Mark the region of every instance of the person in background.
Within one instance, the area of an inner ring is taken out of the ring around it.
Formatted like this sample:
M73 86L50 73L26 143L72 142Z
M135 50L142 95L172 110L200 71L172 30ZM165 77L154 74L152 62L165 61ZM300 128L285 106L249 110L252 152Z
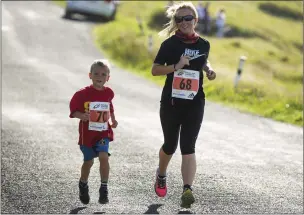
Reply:
M167 8L171 7L174 3L174 1L173 0L169 0L167 4Z
M205 12L205 8L203 6L202 2L199 2L197 8L196 8L198 15L198 24L197 24L199 32L202 33L204 32L204 24Z
M202 32L206 35L208 35L210 33L211 27L211 18L209 10L209 6L210 4L211 3L207 2L204 8L204 12L203 25L204 31Z
M219 39L220 38L224 37L224 30L225 26L226 18L225 10L224 9L220 9L218 13L217 12L216 21L217 32L216 35Z

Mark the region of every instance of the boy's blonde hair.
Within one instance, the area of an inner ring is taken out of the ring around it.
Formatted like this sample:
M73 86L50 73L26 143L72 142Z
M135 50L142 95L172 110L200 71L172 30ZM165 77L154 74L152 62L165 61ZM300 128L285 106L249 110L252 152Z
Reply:
M97 69L98 68L103 67L107 68L109 74L110 72L110 64L108 60L106 59L96 59L92 64L90 69L90 73L91 73Z
M164 36L168 37L170 36L178 29L175 20L175 16L178 10L183 9L189 9L193 12L194 16L197 20L198 16L198 14L196 9L192 2L178 2L180 3L175 3L167 9L166 14L166 15L170 20L169 22L164 25L166 26L168 26L157 34L160 36Z

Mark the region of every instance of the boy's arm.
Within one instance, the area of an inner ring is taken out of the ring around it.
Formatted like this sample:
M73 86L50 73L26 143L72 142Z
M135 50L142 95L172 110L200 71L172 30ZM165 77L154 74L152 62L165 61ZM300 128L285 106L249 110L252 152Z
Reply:
M81 113L83 112L75 111L72 115L73 118L77 118L84 121L88 121L89 119L89 112Z
M116 121L114 112L112 112L111 114L110 112L111 119L112 121Z
M110 102L110 114L112 125L111 126L112 128L116 128L118 124L118 121L117 123L116 118L114 112L114 108L112 102Z
M110 105L110 116L112 123L111 127L114 128L116 128L118 124L118 121L117 123L116 118L114 112L114 107L112 101L112 100L114 97L114 93L111 89L112 96L111 94Z
M116 120L114 112L111 112L110 114L112 123L111 127L116 128L118 124L118 122Z
M84 107L81 91L77 91L73 96L70 102L70 118L77 118L81 120L85 121L89 120L89 113L83 113L85 112Z

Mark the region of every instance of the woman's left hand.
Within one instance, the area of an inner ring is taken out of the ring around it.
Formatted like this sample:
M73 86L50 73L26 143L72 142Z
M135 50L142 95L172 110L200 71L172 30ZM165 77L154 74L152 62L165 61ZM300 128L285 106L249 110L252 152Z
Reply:
M211 69L209 69L206 73L208 79L210 80L214 80L216 77L216 73Z

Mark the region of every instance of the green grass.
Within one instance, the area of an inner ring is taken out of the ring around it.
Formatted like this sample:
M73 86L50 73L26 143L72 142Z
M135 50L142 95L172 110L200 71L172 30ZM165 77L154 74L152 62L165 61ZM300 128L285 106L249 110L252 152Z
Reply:
M65 7L66 3L66 1L55 1L53 0L54 3L61 7Z
M211 43L210 60L217 73L217 79L211 82L205 79L204 86L207 99L247 112L293 124L303 126L303 85L302 32L303 22L285 17L274 16L261 10L259 5L267 3L296 14L303 14L302 7L302 2L295 2L267 1L261 2L251 1L245 2L211 1L210 8L213 18L219 8L224 7L227 13L227 24L238 30L243 35L252 35L248 37L237 37L218 39L212 36L206 37ZM160 85L164 84L165 77L152 77L151 72L151 67L161 42L166 38L160 38L157 34L159 29L151 29L149 24L154 14L164 12L167 1L121 1L115 21L99 25L94 29L95 43L107 56L119 66L154 81ZM245 54L248 58L245 64L243 73L237 89L232 88L239 57ZM141 17L144 25L145 35L141 35L136 19L137 14ZM148 35L152 35L154 44L152 53L148 53L147 49L148 43Z

